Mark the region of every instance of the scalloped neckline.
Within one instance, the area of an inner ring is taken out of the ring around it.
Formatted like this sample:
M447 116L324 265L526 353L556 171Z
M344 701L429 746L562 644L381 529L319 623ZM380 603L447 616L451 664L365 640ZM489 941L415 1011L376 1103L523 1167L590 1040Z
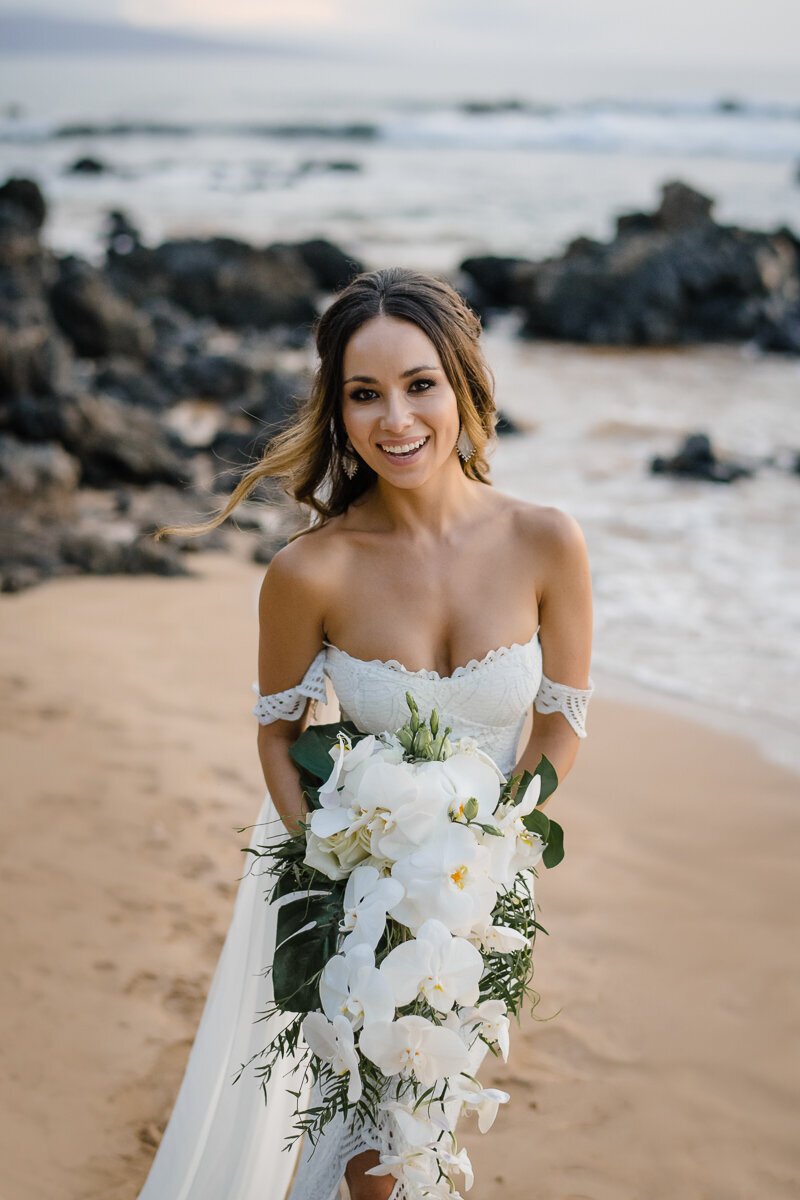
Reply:
M410 676L440 681L447 681L468 674L505 656L512 651L530 648L538 639L539 625L527 643L516 642L489 650L482 658L469 660L466 664L455 667L450 674L441 675L436 671L423 668L415 670L410 669L396 659L385 660L378 658L367 660L351 654L328 641L324 641L324 645L351 660L369 666L383 666Z

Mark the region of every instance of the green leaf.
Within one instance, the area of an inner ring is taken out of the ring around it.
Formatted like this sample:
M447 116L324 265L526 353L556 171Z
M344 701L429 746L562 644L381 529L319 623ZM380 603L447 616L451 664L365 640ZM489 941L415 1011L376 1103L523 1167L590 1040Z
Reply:
M555 791L558 786L558 776L551 762L547 759L543 754L532 776L541 778L541 783L539 799L537 803L540 804L548 798Z
M318 980L325 963L335 954L338 932L343 913L343 893L341 889L333 889L324 896L303 895L282 905L278 911L276 945L272 966L272 979L275 1002L283 1011L303 1013L317 1009L320 1005Z
M339 731L347 733L353 743L366 736L351 722L309 726L298 738L291 747L289 751L291 757L298 766L306 771L318 782L323 782L328 779L333 769L333 760L328 752L337 743Z
M543 841L549 841L551 823L546 813L540 808L534 808L531 812L525 815L522 819L524 825L531 832L540 836Z
M519 804L523 798L534 776L530 771L524 770L522 774L514 796L514 805Z
M553 868L564 859L564 836L562 827L554 819L549 820L549 835L548 844L543 853L542 862L546 868Z

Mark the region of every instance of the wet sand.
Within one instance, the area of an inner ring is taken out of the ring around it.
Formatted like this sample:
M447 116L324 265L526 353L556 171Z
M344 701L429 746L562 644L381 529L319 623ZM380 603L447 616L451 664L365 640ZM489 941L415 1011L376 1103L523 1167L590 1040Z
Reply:
M235 829L255 820L264 792L251 710L257 634L255 600L263 569L229 555L202 552L192 559L200 579L100 578L61 580L1 601L3 789L0 892L4 1069L0 1073L0 1197L12 1200L134 1200L172 1106L233 906L245 837ZM756 746L651 707L604 700L601 685L577 766L550 807L566 828L567 858L556 871L542 871L537 892L548 936L537 942L539 1007L513 1032L510 1063L487 1061L483 1076L513 1094L488 1136L464 1121L464 1137L477 1171L473 1200L764 1200L800 1195L800 1154L797 1137L800 968L794 948L800 888L800 784L796 776L760 759Z

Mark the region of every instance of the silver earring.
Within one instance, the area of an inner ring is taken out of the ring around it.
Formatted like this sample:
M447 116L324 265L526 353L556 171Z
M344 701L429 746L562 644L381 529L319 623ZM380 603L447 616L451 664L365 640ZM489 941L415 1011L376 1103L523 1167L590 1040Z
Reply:
M358 471L358 459L355 455L351 441L348 437L342 457L342 467L349 479L352 479Z
M458 453L464 462L468 461L475 452L475 447L468 433L463 425L461 425L456 445Z

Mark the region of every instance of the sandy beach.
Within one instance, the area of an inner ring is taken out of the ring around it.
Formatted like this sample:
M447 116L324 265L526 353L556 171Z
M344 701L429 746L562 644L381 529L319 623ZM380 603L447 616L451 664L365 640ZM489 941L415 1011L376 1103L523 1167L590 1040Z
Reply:
M232 910L246 839L235 829L255 820L264 792L250 711L257 636L255 597L264 570L238 556L205 551L193 557L197 578L66 578L3 600L1 621L4 791L1 846L3 1046L0 1197L11 1200L131 1200L138 1194L172 1105ZM800 844L797 776L762 761L755 746L642 704L622 705L603 698L602 679L578 764L551 808L566 828L567 858L539 881L540 916L550 935L537 942L539 1006L513 1033L510 1063L488 1062L483 1075L513 1095L488 1136L465 1121L464 1138L476 1167L475 1200L503 1195L510 1200L779 1200L800 1194L800 1153L796 1141L799 965L792 951L800 891L796 866Z

